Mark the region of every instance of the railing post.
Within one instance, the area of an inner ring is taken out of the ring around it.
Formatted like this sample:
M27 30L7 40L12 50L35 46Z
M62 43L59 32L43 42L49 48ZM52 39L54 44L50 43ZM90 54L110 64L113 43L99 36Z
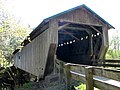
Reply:
M70 69L71 69L69 64L67 64L65 65L66 77L66 84L67 90L71 90L71 76Z
M105 69L105 67L106 62L104 58L103 62L103 66Z
M60 77L60 83L64 82L63 81L63 72L64 74L63 66L64 66L62 61L60 61L60 71L59 69Z
M91 66L89 66L85 68L86 81L86 90L94 90L93 79L93 67Z

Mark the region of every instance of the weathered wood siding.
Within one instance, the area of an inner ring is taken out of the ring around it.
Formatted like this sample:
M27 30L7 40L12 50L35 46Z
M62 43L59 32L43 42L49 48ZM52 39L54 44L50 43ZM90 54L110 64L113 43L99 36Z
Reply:
M20 58L19 60L20 53L18 52L13 56L14 64L16 67L20 66Z
M72 11L59 16L52 19L61 20L65 20L78 22L83 23L94 24L98 25L96 24L100 25L104 25L104 23L99 19L87 10L84 8L80 8L82 9L77 9Z
M43 32L38 36L30 43L24 47L22 48L21 52L19 52L14 55L15 65L16 66L30 73L40 77L43 77L46 65L48 54L49 48L51 43L56 44L58 44L58 28L59 28L58 24L59 20L65 20L77 22L91 24L102 25L103 27L103 36L102 47L100 52L100 57L103 58L106 51L108 47L108 30L107 25L106 25L99 19L83 7L84 8L77 9L70 12L65 13L49 19L49 29L48 29ZM20 55L20 60L18 60L19 58ZM101 53L102 53L104 54L101 55Z
M49 48L50 44L50 41L49 34L50 36L49 32L51 31L47 30L45 31L37 37L30 43L24 47L22 48L21 52L16 53L16 55L14 55L15 65L15 66L24 70L34 75L42 77L43 73L44 74L47 57L47 55ZM20 55L20 59L19 61L19 57Z

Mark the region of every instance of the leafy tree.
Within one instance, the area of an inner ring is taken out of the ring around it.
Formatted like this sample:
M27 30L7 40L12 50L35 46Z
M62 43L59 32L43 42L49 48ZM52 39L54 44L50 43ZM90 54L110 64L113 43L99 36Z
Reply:
M120 39L118 31L115 33L115 37L114 35L110 41L109 48L106 55L106 59L120 59Z
M10 15L7 8L6 9L5 1L7 0L1 0L0 3L3 3L0 6L0 64L1 62L3 66L5 64L10 64L8 63L10 62L12 53L20 44L31 31L30 27L27 25L23 25L20 20L18 20L13 16L15 15ZM10 61L8 62L5 61Z

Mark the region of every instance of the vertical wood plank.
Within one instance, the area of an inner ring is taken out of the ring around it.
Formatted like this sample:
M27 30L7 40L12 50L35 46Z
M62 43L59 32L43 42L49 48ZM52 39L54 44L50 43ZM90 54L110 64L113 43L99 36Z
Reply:
M94 90L93 77L93 67L91 66L85 68L86 81L86 90Z
M63 82L63 76L64 72L63 67L63 63L64 62L60 61L60 82Z
M90 35L89 33L89 42L90 40L89 44L91 46L89 48L91 57L93 54L93 42L92 37L92 33L93 32L89 31Z
M67 90L71 90L71 73L70 72L71 68L69 64L67 64L65 65L66 77L66 84Z

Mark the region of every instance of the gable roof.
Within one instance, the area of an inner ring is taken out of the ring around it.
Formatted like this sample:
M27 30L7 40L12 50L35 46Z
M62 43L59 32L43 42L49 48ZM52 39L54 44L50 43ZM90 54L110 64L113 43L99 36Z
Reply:
M99 19L104 23L107 24L110 29L112 28L115 29L114 27L101 17L88 7L84 4L81 5L73 8L72 8L63 12L57 14L49 17L43 20L43 21L47 21L46 22L50 20L51 19L55 18L61 15L65 14L74 10L79 9L83 7L86 9Z
M35 34L36 33L37 33L37 35L43 32L45 30L41 30L41 28L45 26L49 21L50 20L65 14L75 10L80 9L83 7L86 9L95 16L99 19L105 24L110 28L108 29L116 29L114 27L101 17L88 7L84 4L81 5L73 8L72 8L68 10L62 12L49 17L45 19L30 33L30 36ZM39 32L38 34L37 32L38 30Z
M111 30L112 28L115 29L115 28L101 17L88 7L84 4L81 5L73 8L72 8L63 12L57 14L49 17L45 19L30 33L30 39L32 40L40 34L45 30L48 28L49 28L49 23L48 25L49 21L49 20L53 19L61 15L63 15L77 9L81 9L83 7L86 9L99 19L104 23L107 25L108 25L108 26ZM26 40L25 40L20 44L25 43L24 46L28 44L30 42ZM14 54L18 52L19 50L20 49L16 49L13 53Z

